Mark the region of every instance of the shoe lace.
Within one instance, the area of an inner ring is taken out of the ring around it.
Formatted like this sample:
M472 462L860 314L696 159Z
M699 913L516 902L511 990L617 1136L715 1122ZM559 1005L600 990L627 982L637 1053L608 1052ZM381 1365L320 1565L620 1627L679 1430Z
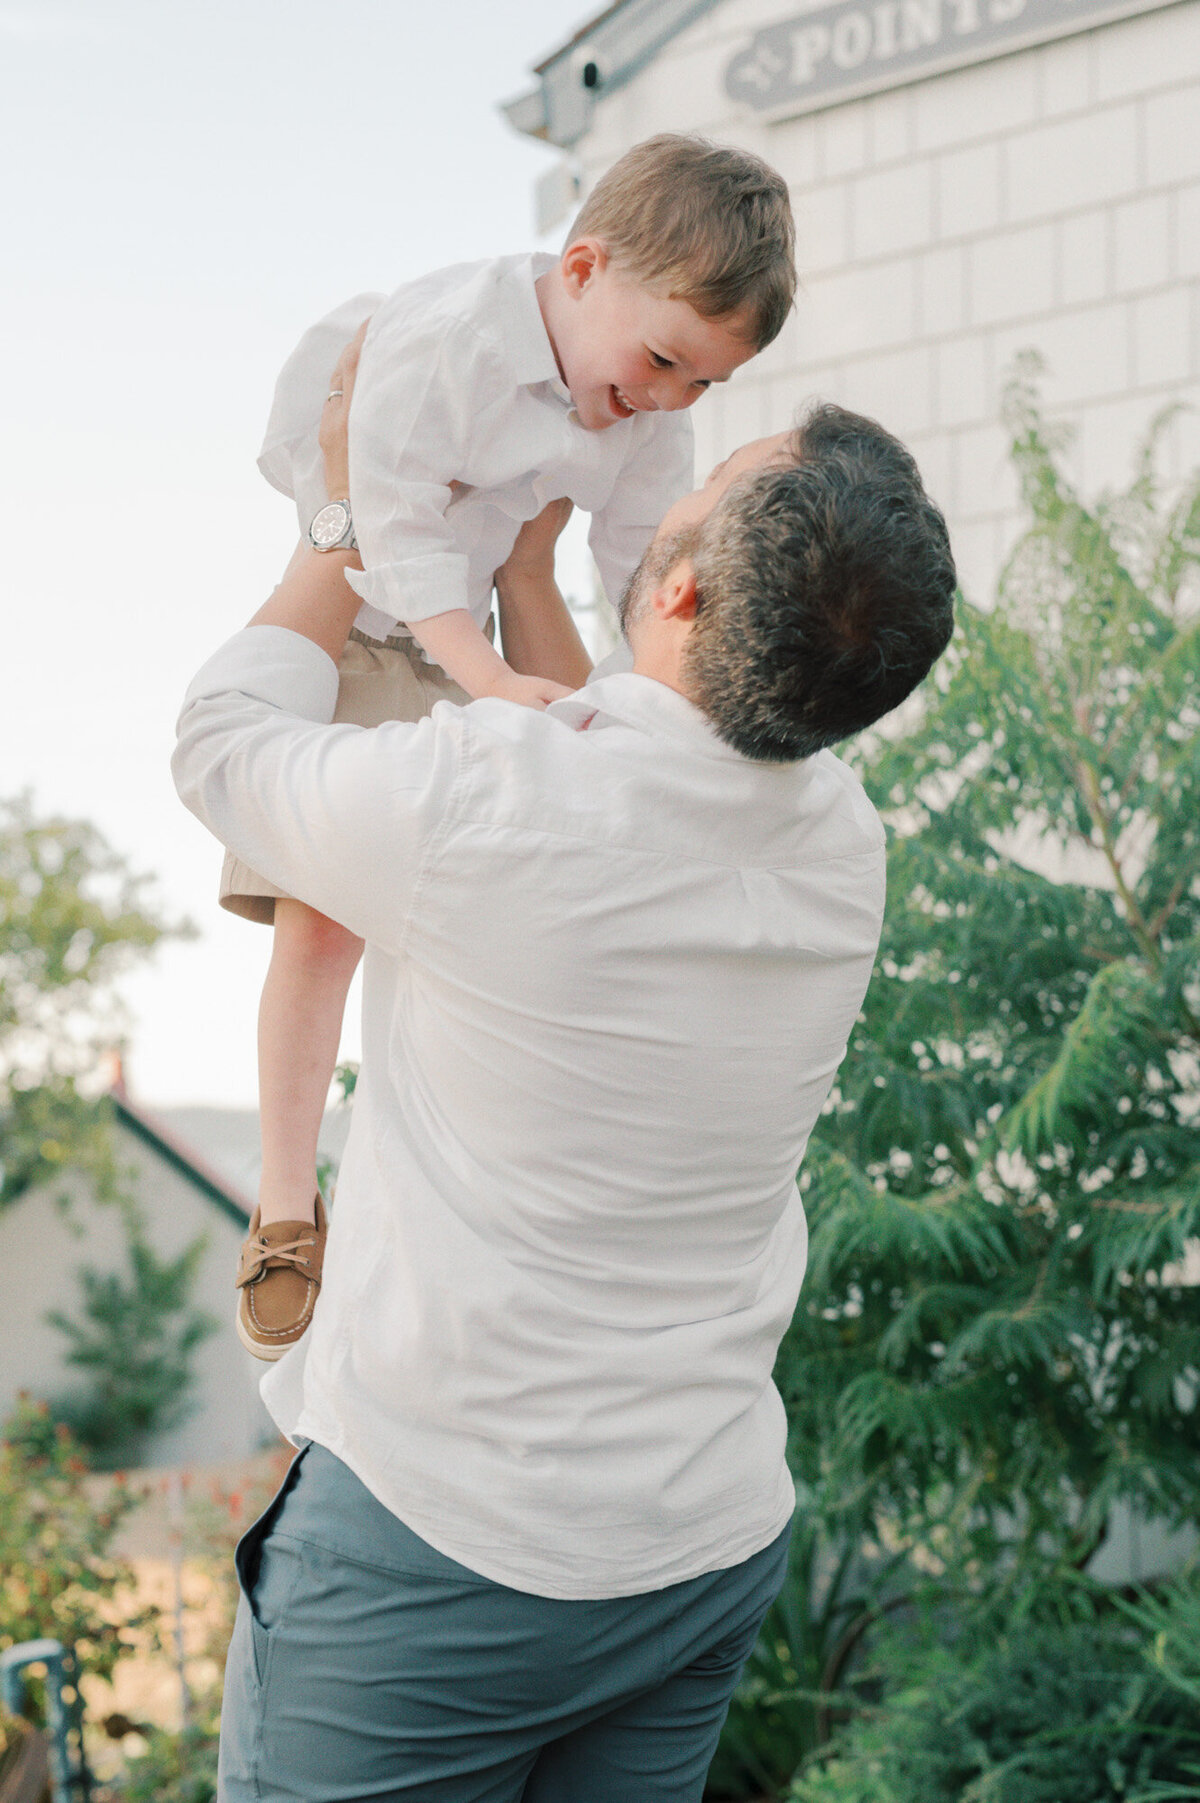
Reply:
M278 1260L291 1265L295 1269L310 1268L310 1259L300 1254L310 1252L316 1243L316 1237L301 1237L289 1242L274 1244L261 1235L247 1246L247 1274L251 1281L259 1275L269 1260Z

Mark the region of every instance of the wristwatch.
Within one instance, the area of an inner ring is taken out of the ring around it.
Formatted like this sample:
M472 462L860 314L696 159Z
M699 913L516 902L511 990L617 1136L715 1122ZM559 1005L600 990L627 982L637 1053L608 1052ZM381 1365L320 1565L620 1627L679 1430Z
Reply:
M308 540L315 550L324 552L340 549L357 550L357 545L349 501L345 498L327 503L314 515L308 530Z

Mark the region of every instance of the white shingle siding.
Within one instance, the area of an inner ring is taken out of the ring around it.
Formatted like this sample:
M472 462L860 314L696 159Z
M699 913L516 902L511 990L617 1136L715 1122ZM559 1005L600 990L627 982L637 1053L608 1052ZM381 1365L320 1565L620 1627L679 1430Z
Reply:
M592 128L577 148L588 184L632 143L660 129L692 129L758 150L783 170L793 189L803 287L795 318L779 342L694 413L701 474L746 435L779 427L809 395L818 393L877 415L909 441L949 518L964 582L980 598L987 593L1018 518L998 415L1002 381L1018 349L1035 346L1047 357L1046 402L1079 423L1070 468L1089 488L1125 479L1135 443L1156 411L1173 398L1200 404L1200 4L1193 0L804 116L766 123L726 98L721 81L726 64L755 30L785 13L777 0L725 0L673 39L626 87L597 101ZM1194 412L1174 422L1164 442L1167 474L1175 477L1200 461L1200 425Z

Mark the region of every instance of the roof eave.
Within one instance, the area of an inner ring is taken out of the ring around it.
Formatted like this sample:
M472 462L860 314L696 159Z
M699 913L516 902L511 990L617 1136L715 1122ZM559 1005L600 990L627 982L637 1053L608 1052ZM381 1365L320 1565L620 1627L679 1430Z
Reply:
M169 1131L164 1124L123 1098L110 1092L109 1099L118 1118L138 1137L210 1199L231 1219L244 1228L248 1226L252 1209L251 1201Z
M548 127L543 90L540 86L501 104L501 110L515 130L524 135L544 141L548 138Z
M570 151L589 130L596 100L620 89L646 66L670 39L716 5L719 0L616 0L577 30L566 43L534 67L540 86L501 107L515 130Z

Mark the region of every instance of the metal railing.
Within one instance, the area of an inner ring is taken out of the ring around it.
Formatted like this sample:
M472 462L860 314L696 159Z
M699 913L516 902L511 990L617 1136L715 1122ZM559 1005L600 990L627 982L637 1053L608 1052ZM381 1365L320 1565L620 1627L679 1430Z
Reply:
M26 1675L30 1667L42 1664L46 1671L45 1686L48 1748L52 1803L78 1803L89 1795L90 1789L82 1756L73 1759L71 1751L71 1717L64 1698L64 1690L68 1682L74 1682L74 1673L68 1674L69 1655L61 1642L47 1637L18 1644L0 1653L0 1693L5 1707L12 1715L28 1719Z

